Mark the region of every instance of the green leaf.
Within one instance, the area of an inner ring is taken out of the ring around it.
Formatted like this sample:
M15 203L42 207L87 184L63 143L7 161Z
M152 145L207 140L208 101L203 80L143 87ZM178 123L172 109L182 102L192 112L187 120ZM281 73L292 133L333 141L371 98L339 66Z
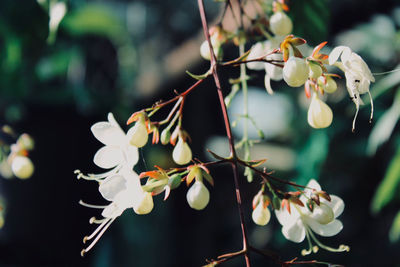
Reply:
M208 71L204 74L198 75L192 73L186 70L186 73L193 78L197 80L202 80L206 78L210 75L210 71Z
M400 181L400 146L399 146L395 155L392 159L390 163L384 178L380 185L378 187L371 204L371 210L373 214L376 214L385 206L395 197L396 189L397 186Z
M380 145L386 142L390 137L400 117L400 87L396 94L395 99L391 108L386 111L381 117L376 124L371 133L368 140L367 153L370 156L375 154Z
M114 13L113 10L104 5L96 4L89 4L85 6L75 10L70 11L63 19L60 26L71 34L74 35L82 35L93 34L103 36L117 42L121 41L121 38L126 38L128 35L123 25L123 23L116 13Z
M400 238L400 210L395 217L395 218L393 221L389 234L389 240L393 243L399 240Z

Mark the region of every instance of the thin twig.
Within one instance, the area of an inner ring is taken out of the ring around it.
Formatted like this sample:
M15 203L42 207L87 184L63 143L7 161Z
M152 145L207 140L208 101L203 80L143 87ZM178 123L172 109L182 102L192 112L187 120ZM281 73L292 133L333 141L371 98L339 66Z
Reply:
M234 139L232 133L225 103L217 70L217 62L210 38L207 22L203 1L204 0L198 0L198 4L204 33L206 39L208 43L211 56L211 68L217 90L218 96L225 125L226 131L227 136L229 140L229 145L232 158L237 159L234 143ZM242 207L242 198L240 189L238 165L237 160L231 162L231 165L233 173L236 191L236 198L238 207L241 226L243 241L243 245L244 255L246 263L246 267L251 267L250 260L248 253L248 248L249 246L248 241L247 230L245 225L243 208Z

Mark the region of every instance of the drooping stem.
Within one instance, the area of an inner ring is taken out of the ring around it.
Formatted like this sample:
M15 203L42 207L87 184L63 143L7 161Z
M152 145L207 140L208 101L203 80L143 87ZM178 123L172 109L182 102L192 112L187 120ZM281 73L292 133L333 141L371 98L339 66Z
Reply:
M217 70L217 62L210 38L206 16L204 7L203 0L198 0L198 5L205 37L208 43L211 56L211 68L215 83L223 117L226 130L227 137L229 140L229 144L231 156L233 159L237 159L234 143L234 139L231 130L229 118L227 113L227 109L225 104L220 82ZM238 206L240 220L242 233L244 255L246 263L246 267L251 267L249 256L248 254L249 250L247 231L244 219L244 214L242 204L242 198L240 189L238 165L237 160L233 160L231 164L235 186L237 204Z

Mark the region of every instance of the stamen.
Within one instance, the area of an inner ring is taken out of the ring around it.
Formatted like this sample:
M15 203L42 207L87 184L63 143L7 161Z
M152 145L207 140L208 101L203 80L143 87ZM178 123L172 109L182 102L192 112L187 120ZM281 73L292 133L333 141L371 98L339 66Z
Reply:
M85 207L99 209L103 209L107 207L107 205L94 205L86 203L81 200L80 199L79 204Z
M83 242L85 245L86 241L87 241L91 239L96 236L96 235L111 219L107 219L107 220L100 224L90 236L86 236L83 238Z
M122 167L122 165L117 165L116 167L104 173L96 174L86 174L88 175L83 174L80 170L75 170L74 173L77 174L77 179L83 178L83 179L87 180L91 180L100 181L104 179L109 176L116 174Z
M305 227L307 241L309 246L309 249L304 249L301 251L301 255L304 256L311 254L313 250L313 247L310 239L309 232L310 231L307 226L303 223Z
M333 248L325 245L320 242L315 236L311 230L309 233L314 242L321 248L331 252L344 252L344 251L348 252L350 251L350 247L346 245L341 244L338 248Z
M370 91L368 91L369 98L370 98L371 108L370 121L368 122L372 123L374 110L373 102L372 97Z
M378 73L372 73L374 76L387 74L395 72L400 71L400 68L399 68L389 71Z
M353 120L352 127L352 131L354 134L355 130L355 125L359 110L359 104L357 101L356 106L356 112Z
M90 217L89 223L92 224L100 224L109 219L106 218L100 219L98 219L94 218L96 217L92 217L91 219Z
M90 251L97 242L101 237L104 233L109 227L115 219L115 218L111 219L109 221L104 227L94 240L92 242L89 246L81 251L81 255L83 255L89 251ZM97 227L100 228L100 227L101 226Z

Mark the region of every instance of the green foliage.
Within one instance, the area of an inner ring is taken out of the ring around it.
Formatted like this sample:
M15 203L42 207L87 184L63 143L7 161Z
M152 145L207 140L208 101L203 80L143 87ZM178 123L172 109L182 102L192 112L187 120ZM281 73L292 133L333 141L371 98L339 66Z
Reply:
M329 17L330 15L328 1L326 0L297 0L291 2L290 6L291 8L289 14L292 18L294 22L294 34L300 36L313 43L317 44L326 39L328 33L328 29L327 25L329 21Z
M371 208L372 214L376 214L385 206L395 197L396 189L400 181L400 146L398 146L397 151L395 155L391 161L387 170L384 178L378 188L376 192L372 201Z
M124 27L122 22L116 15L113 11L105 6L97 4L89 4L85 6L67 13L67 14L61 23L61 27L72 35L76 35L77 36L91 34L102 36L110 39L117 43L119 43L128 35Z
M400 238L400 211L399 211L396 216L392 224L389 234L389 238L391 242L395 242L399 240Z

